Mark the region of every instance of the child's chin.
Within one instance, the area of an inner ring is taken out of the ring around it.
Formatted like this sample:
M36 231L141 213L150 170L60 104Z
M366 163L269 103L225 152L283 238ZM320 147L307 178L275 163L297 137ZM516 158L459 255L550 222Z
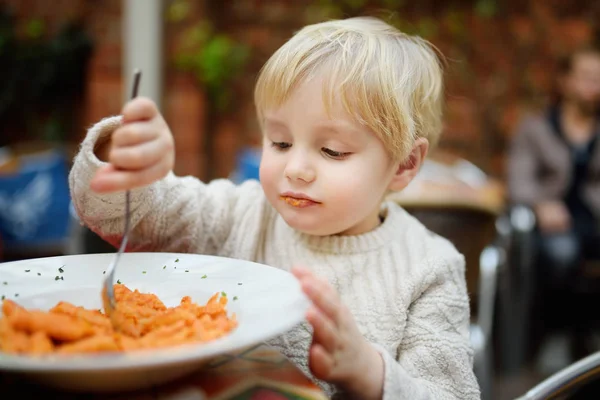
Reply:
M315 223L311 223L305 219L294 217L290 218L282 217L285 221L290 227L299 232L307 235L316 236L329 236L335 233L331 232L323 228L322 224Z

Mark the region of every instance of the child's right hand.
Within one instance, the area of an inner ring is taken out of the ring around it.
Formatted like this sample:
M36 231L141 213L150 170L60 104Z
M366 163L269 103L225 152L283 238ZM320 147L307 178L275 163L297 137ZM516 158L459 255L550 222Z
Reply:
M174 141L170 130L153 101L146 98L139 97L128 102L123 109L123 125L117 129L103 142L97 145L95 153L99 159L109 163L98 170L91 182L91 190L100 193L107 193L127 190L148 185L163 178L172 170L174 163Z

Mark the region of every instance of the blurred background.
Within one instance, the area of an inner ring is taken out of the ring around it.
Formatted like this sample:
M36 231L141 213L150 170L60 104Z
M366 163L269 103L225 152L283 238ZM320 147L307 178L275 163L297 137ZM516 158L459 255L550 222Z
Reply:
M257 177L259 129L255 119L252 92L257 73L268 57L301 26L329 19L362 15L378 16L407 33L419 35L434 43L448 59L446 74L447 98L442 141L418 180L395 198L433 230L451 239L467 257L467 271L472 302L474 338L484 338L474 345L481 347L478 376L485 390L484 398L511 399L583 356L598 350L598 339L580 352L572 351L572 327L581 325L563 316L579 309L580 320L596 322L596 289L560 291L570 299L579 299L549 324L548 312L536 307L540 297L535 274L535 213L526 207L516 207L506 191L508 151L520 121L531 112L543 112L556 99L560 60L582 46L600 42L600 1L511 0L149 0L0 0L0 261L63 254L115 251L80 225L71 208L66 178L72 158L88 127L104 117L118 114L127 97L132 69L143 68L141 93L156 100L176 139L176 175L194 175L204 180L226 177L239 181ZM600 279L599 268L591 266L583 279L587 283Z

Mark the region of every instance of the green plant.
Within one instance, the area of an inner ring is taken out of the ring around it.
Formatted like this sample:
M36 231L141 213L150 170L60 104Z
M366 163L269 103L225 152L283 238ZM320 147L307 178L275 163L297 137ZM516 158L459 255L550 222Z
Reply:
M203 147L205 179L211 179L214 175L215 154L214 147L215 134L218 130L219 121L230 110L237 93L236 80L246 72L246 67L250 58L250 47L234 38L208 21L218 21L219 17L213 15L216 9L210 7L224 7L216 2L207 1L204 19L194 23L190 24L188 20L194 3L189 0L172 0L167 10L167 18L170 23L177 24L183 23L187 25L181 34L178 46L173 60L176 67L180 70L192 73L198 83L204 90L208 98L206 103L205 136Z
M216 32L207 21L202 21L188 30L185 37L185 46L177 56L175 61L178 68L192 72L198 81L207 91L208 96L212 100L219 111L223 111L227 109L233 96L231 85L234 79L243 72L250 53L249 48L245 45L236 41L226 34Z
M234 96L234 81L244 72L250 56L250 47L236 40L228 34L218 31L209 21L205 19L190 26L184 30L174 61L177 68L193 73L199 84L205 89L213 107L220 112L226 111L231 104L231 100ZM185 0L179 0L172 3L168 13L170 21L179 22L187 18L189 14L189 2Z

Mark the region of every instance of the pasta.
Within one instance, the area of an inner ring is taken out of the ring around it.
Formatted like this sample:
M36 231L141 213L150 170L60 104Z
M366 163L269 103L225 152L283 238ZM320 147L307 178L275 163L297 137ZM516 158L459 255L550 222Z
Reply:
M48 311L28 310L11 300L4 300L2 306L3 315L0 319L0 351L7 353L31 355L96 353L107 352L125 352L146 349L161 348L185 344L211 341L227 334L237 327L236 315L228 316L226 308L227 297L218 293L212 296L205 305L199 305L193 302L189 296L183 297L179 305L175 307L166 307L156 295L132 291L123 284L114 285L117 304L115 317L118 321L119 330L115 331L108 317L99 310L90 310L62 301Z

